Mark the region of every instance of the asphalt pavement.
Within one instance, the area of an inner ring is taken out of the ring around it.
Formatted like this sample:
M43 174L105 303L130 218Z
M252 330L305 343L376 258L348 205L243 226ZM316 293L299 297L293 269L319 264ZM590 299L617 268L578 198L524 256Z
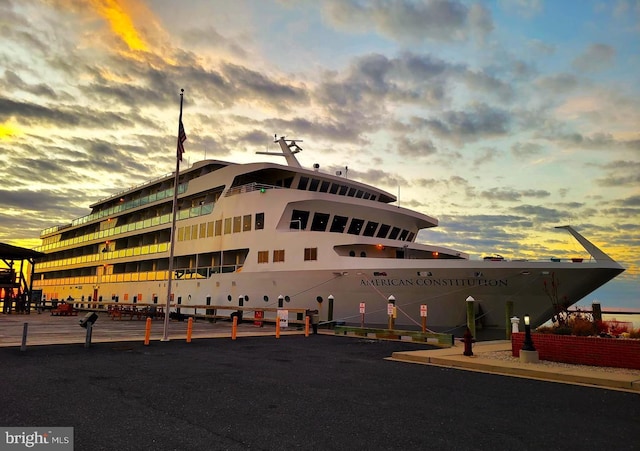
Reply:
M461 370L453 367L416 364L390 359L396 353L436 351L433 347L420 344L318 334L307 337L298 332L276 338L272 335L250 336L248 332L234 340L227 336L194 339L190 344L176 338L168 342L154 341L147 347L140 341L103 341L86 348L81 343L29 346L24 352L17 346L0 347L0 426L61 426L74 427L75 450L302 450L514 449L638 449L639 399L636 393Z

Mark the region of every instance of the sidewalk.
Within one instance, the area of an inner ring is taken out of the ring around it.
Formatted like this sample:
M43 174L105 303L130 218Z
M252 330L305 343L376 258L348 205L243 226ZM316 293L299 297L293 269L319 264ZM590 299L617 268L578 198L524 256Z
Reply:
M640 393L640 371L629 370L624 372L608 371L589 366L561 364L545 361L538 363L521 363L516 359L503 359L497 358L495 353L502 351L511 351L511 342L504 340L499 341L479 342L473 345L473 356L463 356L464 346L458 342L453 348L429 350L394 352L390 360L434 365L520 377L575 384L581 384L605 388L622 390Z

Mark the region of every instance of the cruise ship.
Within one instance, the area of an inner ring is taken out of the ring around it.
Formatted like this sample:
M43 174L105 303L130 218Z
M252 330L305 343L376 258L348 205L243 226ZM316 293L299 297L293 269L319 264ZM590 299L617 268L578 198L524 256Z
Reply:
M505 309L508 302L516 316L530 315L531 325L543 324L562 308L570 307L625 269L571 227L565 226L591 257L570 259L510 260L495 255L476 260L463 251L416 241L420 230L438 226L436 218L396 205L397 198L390 193L339 174L323 173L318 166L303 168L296 158L301 142L280 137L278 152L259 152L284 157L287 164L272 161L241 164L207 159L175 173L139 185L93 204L88 215L42 231L39 251L47 254L36 263L33 288L41 289L46 300L71 298L78 301L166 304L170 269L172 302L185 307L204 304L264 308L299 308L319 310L320 322L331 321L348 324L387 325L390 302L394 304L395 325L418 326L425 311L429 330L452 331L466 323L467 299L473 299L479 326L505 328ZM175 229L172 239L174 185L178 178Z

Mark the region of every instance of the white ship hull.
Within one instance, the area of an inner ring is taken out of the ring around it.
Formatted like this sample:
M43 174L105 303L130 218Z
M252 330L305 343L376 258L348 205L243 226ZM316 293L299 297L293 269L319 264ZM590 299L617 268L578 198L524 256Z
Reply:
M157 179L94 204L92 213L65 225L43 230L41 251L48 255L37 264L33 287L41 289L48 300L72 298L76 301L166 303L169 291L183 309L190 305L214 305L238 306L242 295L244 308L277 308L279 295L287 299L283 308L320 309L320 320L361 324L360 303L365 302L365 324L386 325L388 297L394 296L397 313L395 325L420 326L420 305L427 305L427 326L433 330L452 330L466 323L466 298L473 297L479 326L506 328L506 305L512 305L515 316L530 315L533 326L544 323L558 310L574 304L625 269L570 227L565 226L592 257L587 260L508 261L500 257L472 261L464 252L415 241L421 229L438 226L435 218L391 204L396 197L369 185L300 167L290 149L294 144L279 140L289 166L266 163L237 165L214 160L201 162L180 173L175 233L171 233L173 176Z

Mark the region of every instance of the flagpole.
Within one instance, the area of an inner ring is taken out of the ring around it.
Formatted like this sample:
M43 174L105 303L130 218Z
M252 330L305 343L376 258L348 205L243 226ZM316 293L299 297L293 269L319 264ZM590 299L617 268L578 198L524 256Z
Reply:
M168 330L171 299L171 294L173 270L173 266L175 242L176 223L178 190L179 184L179 170L181 158L180 148L181 144L183 97L184 89L181 89L180 98L180 105L179 124L176 161L176 166L174 180L173 207L172 208L172 224L170 236L170 252L168 270L167 297L166 302L164 319L163 336L161 341L169 341Z

